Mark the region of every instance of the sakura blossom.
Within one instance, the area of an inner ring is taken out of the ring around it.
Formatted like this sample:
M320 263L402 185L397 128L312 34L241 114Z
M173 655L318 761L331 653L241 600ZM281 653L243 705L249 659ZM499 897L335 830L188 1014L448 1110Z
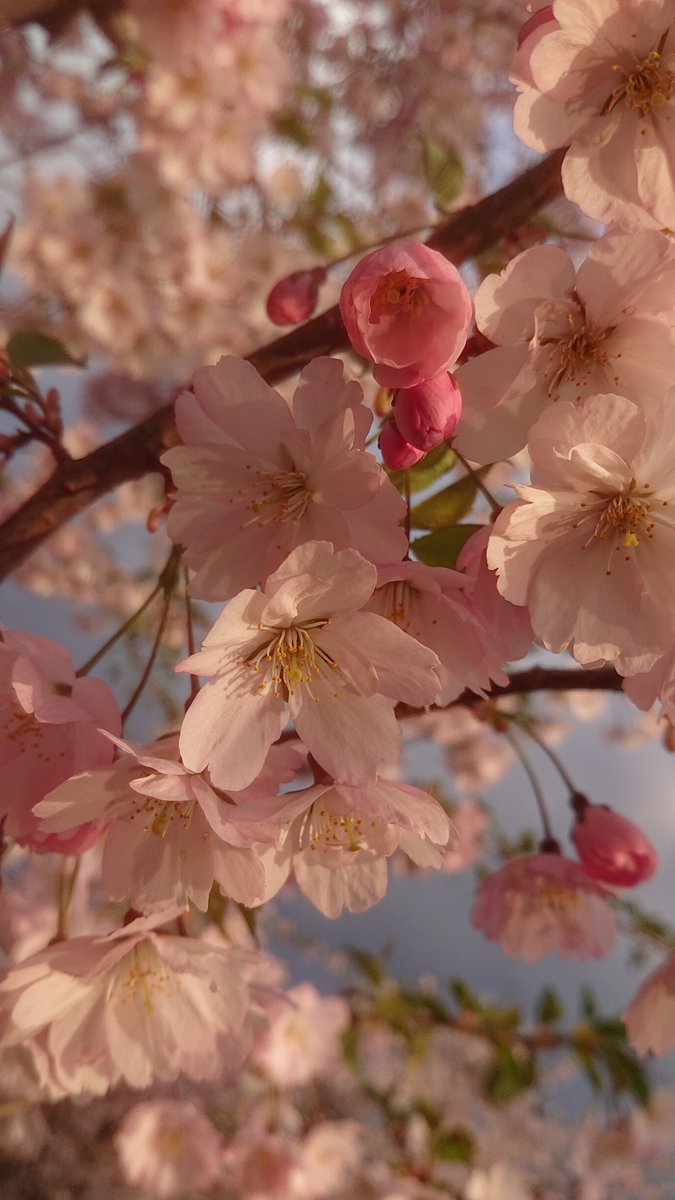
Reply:
M379 439L379 446L385 465L392 470L405 470L424 458L425 452L407 442L400 433L394 421L390 420L384 424Z
M465 596L466 578L458 572L406 560L400 564L378 566L378 586L367 606L369 610L381 614L405 632L434 651L440 660L440 686L435 701L444 705L455 699L467 688L480 695L489 690L491 682L504 683L508 680L503 670L500 649L495 644L491 630Z
M265 890L264 870L253 844L276 841L278 825L258 823L248 813L246 803L292 780L304 760L296 746L272 747L259 777L242 792L226 795L212 786L207 774L192 774L180 761L177 734L162 739L149 747L139 747L115 738L117 744L133 761L121 759L110 769L79 774L51 792L35 809L41 832L61 833L94 821L107 827L101 863L103 888L111 900L126 900L143 913L159 912L172 905L187 906L190 901L205 912L214 880L224 895L249 906L261 900Z
M581 796L574 796L574 805L577 816L571 835L584 869L593 878L618 887L634 886L648 880L658 867L658 856L654 847L639 827L607 806L590 804Z
M401 734L392 709L397 699L418 706L432 701L438 689L438 656L380 616L359 610L370 599L377 581L377 569L354 550L336 550L327 542L310 541L295 549L259 591L246 590L236 595L217 619L199 651L175 669L211 676L188 709L181 729L180 748L184 764L195 773L208 767L212 782L222 788L245 789L259 774L268 750L291 718L303 743L328 773L350 784L374 782L379 766L399 758Z
M254 1049L251 1060L262 1068L267 1076L281 1087L292 1087L306 1084L314 1078L329 1075L338 1068L340 1061L340 1037L349 1024L350 1017L347 1002L339 996L322 996L311 983L303 983L287 990L283 1004L276 1015L271 1014L269 1025Z
M577 272L569 255L557 245L536 246L516 256L500 275L489 275L481 284L474 299L477 327L495 346L458 368L457 378L464 400L463 414L455 440L458 450L473 462L488 463L514 454L527 443L529 429L550 404L562 400L581 404L591 395L610 392L621 394L642 405L659 399L671 385L671 366L675 349L675 257L671 240L662 233L643 231L634 234L610 233L593 244Z
M507 953L531 963L554 951L567 958L601 958L611 952L616 935L615 918L609 905L607 891L578 864L554 852L515 858L479 882L471 917L473 924L492 940L498 940Z
M675 955L671 955L654 971L645 980L622 1016L629 1041L638 1054L643 1055L650 1053L660 1056L670 1053L675 1046Z
M394 402L396 426L402 437L414 446L424 451L429 451L453 436L462 412L462 397L453 377L447 372L408 388L402 388L396 393Z
M497 574L487 565L487 553L492 526L484 526L476 530L467 540L457 559L457 569L465 574L466 580L463 594L471 611L477 614L484 627L490 631L490 640L502 662L516 661L524 657L531 648L533 640L532 626L527 609L510 603L499 593Z
M438 252L417 241L401 241L375 250L360 260L343 286L340 298L340 310L351 342L357 352L374 363L373 374L378 383L386 387L411 388L446 371L456 362L465 344L472 313L470 296L457 269Z
M671 0L656 0L646 7L631 0L601 0L591 7L583 0L554 0L553 19L529 28L512 62L511 77L521 92L514 111L514 128L523 141L537 151L571 144L563 164L563 183L566 195L597 221L616 223L626 229L674 227L673 184L673 149L670 128L674 79L672 33L675 8Z
M326 280L326 268L320 267L293 272L276 283L268 295L266 306L268 316L273 323L281 326L297 324L307 319L315 310L318 302L319 288Z
M672 590L675 583L675 561L672 557L675 486L669 449L675 434L675 407L672 393L642 409L624 397L609 395L589 397L582 409L563 401L543 413L530 432L529 448L532 460L532 486L516 486L520 498L506 508L496 521L488 549L488 565L498 571L500 592L512 603L527 604L536 638L548 649L560 652L566 649L584 666L611 660L623 676L648 670L672 643Z
M124 1177L129 1184L167 1200L212 1185L222 1172L223 1141L216 1128L191 1101L151 1100L137 1105L128 1112L114 1139Z
M363 403L363 392L357 381L345 381L341 362L319 357L304 369L291 405L261 379L251 363L228 356L213 367L203 368L194 373L194 393L182 393L176 404L177 425L185 445L169 450L161 459L171 470L178 493L169 517L169 536L185 547L185 562L195 570L190 591L198 598L221 600L265 580L297 545L316 539L330 540L337 549L353 548L374 561L404 556L407 538L399 525L406 506L374 458L363 450L372 417Z
M154 1079L173 1080L182 1072L197 1080L215 1080L247 1050L246 1021L251 1001L245 977L244 952L155 931L155 927L181 910L170 910L153 918L140 918L104 937L83 937L56 943L9 970L0 986L0 1050L27 1042L41 1047L40 1084L63 1095L100 1095L122 1080L134 1088L146 1088Z
M120 728L119 708L109 688L102 680L76 676L70 657L66 649L50 639L3 628L0 637L0 761L4 780L0 805L0 818L5 818L7 834L39 851L56 850L78 853L97 840L101 827L95 824L82 825L74 839L46 838L39 834L31 809L49 791L76 772L110 762L113 756L113 745L99 728L118 734Z

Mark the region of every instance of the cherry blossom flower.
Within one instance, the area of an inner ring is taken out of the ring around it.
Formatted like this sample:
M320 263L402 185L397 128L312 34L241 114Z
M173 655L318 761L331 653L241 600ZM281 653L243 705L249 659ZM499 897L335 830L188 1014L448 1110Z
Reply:
M480 882L471 916L473 924L492 940L498 940L507 953L531 963L554 951L566 958L602 958L611 952L616 934L614 915L607 902L608 893L576 863L557 854L545 853L513 859Z
M220 1134L196 1105L188 1101L152 1100L134 1106L127 1114L116 1135L115 1142L124 1177L129 1184L166 1200L208 1187L217 1180L222 1170L223 1143Z
M299 1162L294 1173L294 1200L320 1200L340 1194L345 1195L354 1185L356 1176L364 1158L366 1131L354 1120L322 1121L311 1129L302 1142Z
M275 850L261 850L267 882L266 899L276 893L292 872L301 891L326 917L335 918L345 907L351 912L362 912L381 900L387 889L387 858L399 848L419 866L439 868L443 865L442 848L451 840L452 825L440 803L427 793L412 786L381 778L368 785L352 786L329 779L312 787L283 796L283 807L273 801L277 818L285 817L289 823Z
M325 281L327 273L325 267L320 266L315 268L296 271L286 276L275 284L268 295L266 306L267 314L273 323L281 326L297 324L307 319L315 310L318 300L319 288Z
M373 456L363 450L372 417L362 402L363 392L357 381L345 382L340 361L321 357L305 368L291 406L262 380L251 363L227 356L214 367L203 368L194 373L194 393L183 393L176 402L176 421L185 445L171 449L161 459L171 470L178 493L167 525L172 539L186 547L185 562L197 572L191 582L191 594L207 599L223 599L264 580L298 544L325 537L338 549L352 547L373 561L403 557L407 539L398 524L405 511L404 502Z
M498 571L500 592L513 603L528 605L535 635L550 651L568 650L584 666L611 660L624 676L648 669L672 645L672 597L675 586L675 485L671 449L675 435L675 392L641 410L632 401L613 395L590 397L581 409L566 401L548 408L531 430L532 487L516 487L521 498L507 507L497 519L488 549L488 565Z
M418 449L427 452L454 435L462 410L462 397L453 377L446 372L412 387L399 389L394 398L394 417L397 429L403 438Z
M659 398L672 384L672 363L675 353L675 253L670 239L657 232L645 231L632 235L610 233L594 244L577 273L569 256L559 247L548 245L531 248L514 258L500 275L487 276L475 295L477 327L496 345L459 368L457 378L464 400L463 416L455 440L458 450L472 461L484 464L511 456L526 444L529 428L550 403L561 400L581 402L592 394L616 392L640 403Z
M481 858L484 852L484 837L490 825L490 818L484 807L475 800L469 799L459 802L452 810L452 821L456 838L455 843L443 851L443 870L453 872L464 870Z
M384 424L379 437L379 447L385 465L391 470L404 470L414 465L424 457L425 451L421 450L407 442L400 433L393 419Z
M74 839L41 837L31 809L49 791L74 773L112 761L113 745L98 729L119 733L120 713L114 697L105 683L97 679L76 676L70 657L64 648L47 638L2 629L0 636L0 764L3 776L0 816L6 818L6 834L38 851L60 850L65 853L79 853L98 840L103 826L96 823L81 827Z
M262 899L266 887L263 868L253 843L275 841L279 826L259 823L248 816L246 802L274 791L281 782L290 782L304 759L294 746L272 746L260 776L245 790L227 796L212 786L207 774L193 774L180 761L177 735L165 738L146 748L116 739L116 744L136 761L121 760L109 769L77 775L50 793L35 809L42 831L62 833L86 822L104 820L108 827L102 857L102 886L112 900L127 900L138 910L147 913L160 911L173 904L186 906L190 901L204 911L215 879L222 894L249 906Z
M409 388L440 374L456 362L464 346L472 316L471 299L458 271L443 255L416 241L402 241L385 246L366 255L355 267L343 286L340 298L340 309L350 341L359 354L375 363L373 374L378 383L386 387Z
M487 562L487 550L492 530L490 525L478 529L466 542L457 559L457 569L465 574L464 596L470 609L478 615L484 627L490 631L490 640L502 662L516 661L524 657L532 647L533 635L529 614L526 608L512 604L501 595L498 589L497 573L489 568Z
M589 804L582 796L574 797L574 805L577 816L571 835L582 864L588 875L607 884L620 887L636 886L650 878L658 866L658 853L641 830L631 821L617 813L607 806Z
M506 1163L499 1162L494 1164L487 1170L480 1169L473 1171L467 1181L464 1193L465 1200L533 1200L533 1194L519 1170Z
M400 732L392 708L397 699L418 706L431 702L438 689L437 656L375 613L356 611L370 599L376 583L377 570L354 550L335 551L328 542L308 542L293 551L260 591L244 590L229 603L204 641L202 650L178 665L177 669L214 677L201 690L185 715L180 736L182 762L195 773L208 766L212 782L221 788L244 789L259 773L270 745L278 737L290 716L302 741L327 772L355 785L374 780L379 766L396 760L400 752Z
M655 0L647 6L637 0L553 0L553 18L529 29L514 58L511 77L521 92L514 111L515 132L531 147L540 151L571 144L562 166L565 194L593 218L606 223L615 221L627 230L645 226L675 228L674 145L671 124L675 78L675 48L672 31L675 9L674 0Z
M340 1037L349 1024L349 1009L345 1000L337 996L323 996L309 983L302 983L285 992L286 1001L275 1017L272 1013L269 1026L254 1048L252 1061L262 1067L269 1078L282 1088L304 1085L314 1078L328 1075L336 1069L340 1061Z
M67 1094L102 1094L121 1080L136 1088L146 1088L154 1079L173 1080L182 1072L197 1080L216 1079L249 1048L246 1022L251 1000L246 978L246 953L189 938L154 932L156 926L180 910L170 910L153 918L139 918L106 937L81 937L52 945L9 970L0 986L0 1049L25 1042L40 1043L44 1052L41 1081Z
M671 955L654 971L644 981L622 1016L629 1042L639 1055L650 1053L660 1056L667 1054L675 1047L675 955Z
M410 561L378 567L378 586L367 608L386 617L409 635L435 651L440 661L440 687L435 700L443 706L456 699L466 687L480 695L489 691L492 681L503 685L508 680L503 670L501 655L488 628L482 621L476 609L466 601L464 590L467 580L460 572Z

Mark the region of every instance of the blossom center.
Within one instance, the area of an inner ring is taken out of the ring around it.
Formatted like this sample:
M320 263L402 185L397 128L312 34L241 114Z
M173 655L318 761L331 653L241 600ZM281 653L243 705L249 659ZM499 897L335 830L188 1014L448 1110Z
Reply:
M536 886L537 898L552 912L559 915L564 915L577 906L579 902L579 896L577 892L550 878L541 876L537 879Z
M642 116L647 116L655 109L661 108L671 100L675 84L675 74L663 64L663 51L667 35L666 31L655 49L651 50L647 56L636 63L631 71L627 72L618 64L614 64L612 70L623 73L624 81L613 90L601 111L601 116L610 113L624 98L629 108L639 111Z
M339 666L335 659L318 644L313 633L330 625L330 618L300 623L279 631L262 624L261 629L269 629L276 635L245 660L245 664L263 675L258 688L259 692L273 691L274 697L288 700L295 696L299 688L304 689L318 704L318 698L312 695L312 683L316 676L320 677L323 667L339 673Z
M560 385L566 380L581 389L575 398L579 402L582 398L582 391L588 384L595 368L609 366L610 358L606 344L607 339L614 331L614 326L599 328L595 321L587 316L585 306L574 292L571 306L567 316L569 330L566 334L554 333L538 337L539 345L551 347L547 366L543 378L548 381L548 394L551 400L558 400ZM618 385L620 379L616 375L613 382Z
M382 317L390 317L402 312L419 318L431 301L423 279L409 275L407 271L401 269L389 273L380 280L371 297L370 306L370 322L378 324Z
M405 580L393 580L383 585L380 591L382 602L382 612L385 617L406 631L410 621L410 588Z
M134 811L129 815L132 821L139 815L145 819L144 831L164 839L174 823L179 820L183 830L187 830L190 825L195 801L189 800L183 802L165 801L149 795L134 793ZM151 775L144 777L145 781L152 778L161 779L161 776Z
M335 814L330 812L313 804L303 823L299 838L300 848L327 854L332 850L346 851L353 854L364 847L367 836L364 826L363 818L357 813ZM375 822L370 822L371 827L375 828Z
M109 998L118 997L124 1002L133 1001L139 997L147 1013L152 1014L156 1000L166 996L171 984L175 986L175 982L167 971L153 947L146 942L140 942L134 946L130 953L115 968L109 991Z
M622 536L624 546L632 548L640 545L640 536L653 537L654 522L650 521L651 505L647 498L629 494L614 495L599 516L592 537L599 539L618 533Z
M253 515L242 525L243 529L255 523L259 528L271 523L282 523L288 521L300 522L313 498L313 493L307 488L307 478L304 473L296 470L282 472L257 472L260 476L260 482L252 486L255 494L246 507Z

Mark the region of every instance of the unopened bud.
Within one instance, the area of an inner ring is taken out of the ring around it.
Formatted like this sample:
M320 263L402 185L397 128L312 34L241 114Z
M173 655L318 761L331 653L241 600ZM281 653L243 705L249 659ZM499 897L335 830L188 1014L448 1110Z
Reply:
M396 425L401 436L410 444L420 450L427 452L436 447L454 434L462 409L461 394L452 376L446 372L412 387L399 390L394 403Z
M409 444L401 435L393 421L389 421L383 428L379 440L379 447L385 465L391 470L403 470L412 466L424 457L424 452Z
M315 310L318 300L319 288L325 281L327 273L325 267L320 266L312 269L293 272L276 283L268 295L266 307L268 316L273 323L281 326L297 324L307 319Z
M636 824L604 805L585 804L576 806L577 818L571 835L583 867L591 878L614 886L625 887L636 886L652 876L658 864L658 856L655 849Z

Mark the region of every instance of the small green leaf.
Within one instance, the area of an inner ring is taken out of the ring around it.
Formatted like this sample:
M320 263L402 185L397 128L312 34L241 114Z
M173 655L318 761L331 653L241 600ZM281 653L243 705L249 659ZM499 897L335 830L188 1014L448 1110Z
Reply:
M341 1036L341 1041L342 1055L346 1064L356 1070L359 1064L359 1037L358 1028L355 1024L347 1027L343 1032Z
M539 995L536 1005L535 1014L538 1022L545 1025L553 1024L559 1020L564 1016L564 1009L558 995L552 987L545 987Z
M477 491L477 484L472 476L466 475L413 508L411 514L411 527L433 530L443 529L460 521L471 510Z
M482 1006L480 999L467 982L460 978L452 978L449 982L449 987L461 1010L477 1013L481 1012Z
M430 452L410 469L410 488L413 493L426 489L455 465L456 457L454 451L446 442ZM405 493L407 472L403 470L392 471L387 470L389 477L400 492Z
M353 964L364 978L378 987L383 982L386 977L384 968L379 958L370 952L358 947L350 947L348 951L349 956Z
M437 566L455 569L458 558L464 546L470 537L483 526L470 524L459 524L448 528L440 529L416 539L412 543L412 548L417 558L422 562L431 566Z
M465 174L461 161L454 147L444 144L436 139L429 137L423 139L422 145L425 174L439 208L444 210L456 200L464 187Z
M60 341L48 335L35 331L18 331L12 335L7 344L6 350L11 362L14 366L31 368L46 365L83 365L82 360L74 357Z
M470 1134L461 1128L458 1128L442 1136L434 1143L433 1152L435 1158L447 1162L457 1162L469 1164L473 1161L475 1147L474 1142Z
M486 1090L489 1097L497 1104L507 1103L536 1083L536 1064L531 1054L521 1047L516 1051L505 1043L501 1043L496 1049L495 1059L486 1079Z

